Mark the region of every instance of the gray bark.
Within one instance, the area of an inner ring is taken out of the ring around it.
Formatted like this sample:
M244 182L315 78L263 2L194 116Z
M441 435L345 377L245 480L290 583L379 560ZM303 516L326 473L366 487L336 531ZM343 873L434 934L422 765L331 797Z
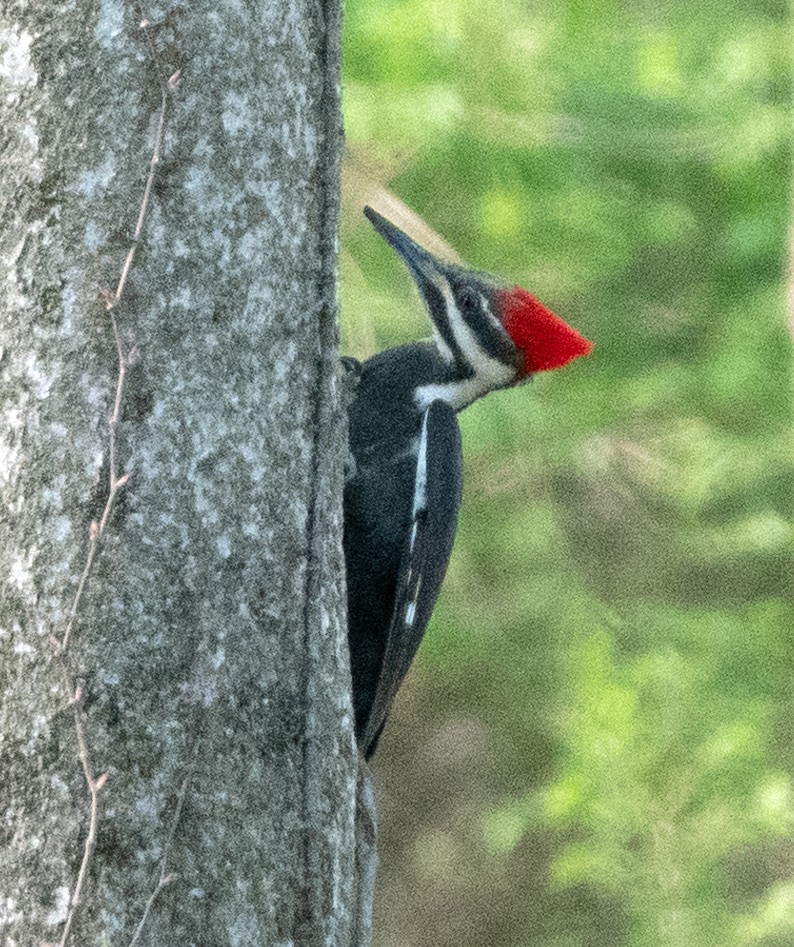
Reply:
M358 938L355 820L357 767L349 702L341 547L341 448L335 282L339 136L339 0L269 0L259 3L126 4L116 0L58 5L6 2L0 16L2 165L0 427L0 576L0 942L15 946L61 942L90 827L90 787L79 756L78 729L83 726L97 801L97 835L68 943L202 945L350 944ZM112 459L108 426L117 382L116 348L106 300L115 291L139 213L166 86L167 107L162 150L138 252L115 313L127 373ZM66 652L60 650L74 596L109 492L113 468L129 477L102 532Z

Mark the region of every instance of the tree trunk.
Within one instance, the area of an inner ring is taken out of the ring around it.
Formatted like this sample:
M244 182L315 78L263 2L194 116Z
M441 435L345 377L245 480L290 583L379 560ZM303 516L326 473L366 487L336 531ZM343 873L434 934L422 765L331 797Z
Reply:
M0 418L0 651L0 942L14 944L202 945L351 944L357 937L355 816L357 767L350 714L341 553L341 443L335 286L339 129L339 0L269 0L259 4L206 3L41 5L19 2L0 13L2 162Z

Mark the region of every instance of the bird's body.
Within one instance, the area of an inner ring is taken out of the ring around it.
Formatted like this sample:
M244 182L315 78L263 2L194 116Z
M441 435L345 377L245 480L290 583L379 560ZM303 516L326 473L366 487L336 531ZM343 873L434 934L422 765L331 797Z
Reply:
M354 466L345 489L345 551L348 587L348 609L356 728L360 738L365 733L375 700L384 660L388 632L394 612L400 566L414 513L419 447L425 410L415 404L413 386L406 383L406 365L419 372L430 385L446 368L433 344L425 341L389 350L367 360L361 367L355 399L349 409L349 444ZM441 584L449 553L434 544ZM460 470L460 447L448 444L450 467ZM458 506L460 489L458 476L449 486Z
M504 287L485 275L440 262L368 207L367 216L407 263L425 299L434 325L434 338L378 353L358 367L358 385L348 412L350 459L344 499L344 538L348 591L348 618L356 734L367 758L373 753L395 695L417 649L440 590L453 544L462 487L462 458L456 412L490 391L519 383L537 370L556 367L589 350L590 344L522 289Z

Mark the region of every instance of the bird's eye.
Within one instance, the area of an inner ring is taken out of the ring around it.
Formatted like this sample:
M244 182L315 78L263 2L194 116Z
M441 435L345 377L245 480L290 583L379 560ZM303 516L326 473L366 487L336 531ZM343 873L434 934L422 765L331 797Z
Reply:
M470 287L464 286L458 291L458 302L461 308L468 311L471 311L479 308L480 304L479 294L475 290Z

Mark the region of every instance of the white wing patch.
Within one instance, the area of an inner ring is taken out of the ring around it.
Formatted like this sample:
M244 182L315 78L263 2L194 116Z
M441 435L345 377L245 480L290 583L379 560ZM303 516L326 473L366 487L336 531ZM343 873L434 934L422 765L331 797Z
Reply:
M404 622L406 626L413 626L415 620L417 607L422 587L423 576L420 573L411 600L407 603L405 611Z
M418 513L426 508L427 478L427 415L424 414L417 452L417 462L412 515L415 519ZM414 521L411 546L415 538L416 525Z
M409 556L413 556L419 525L418 516L427 509L427 426L428 416L425 412L418 443L416 473L412 514L413 520L409 541ZM419 596L422 585L422 575L419 573L410 601L405 605L404 622L406 626L410 627L414 624ZM411 560L406 578L406 583L410 589L413 579L413 561Z

